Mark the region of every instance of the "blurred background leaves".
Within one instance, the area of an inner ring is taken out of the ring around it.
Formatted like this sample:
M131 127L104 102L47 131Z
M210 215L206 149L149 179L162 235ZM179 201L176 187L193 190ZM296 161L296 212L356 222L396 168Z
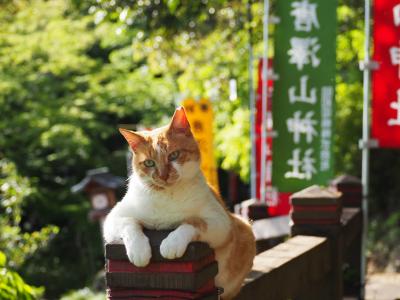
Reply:
M156 126L166 122L179 100L186 96L212 98L215 114L216 152L220 168L238 173L245 184L249 179L249 136L248 29L252 28L256 58L262 54L262 2L257 0L251 5L252 21L247 20L247 1L205 0L188 2L177 0L51 0L14 0L0 2L0 150L1 186L0 250L8 257L1 270L16 271L31 285L45 287L45 298L54 299L71 290L79 289L64 296L73 299L90 299L90 291L81 288L90 286L104 262L99 227L86 219L90 204L84 195L71 194L70 187L81 180L88 169L107 166L114 175L126 176L125 145L117 130L118 123ZM363 56L363 1L355 0L349 1L339 0L337 56L336 172L360 176L360 153L357 142L361 135L362 83L358 62ZM390 252L396 243L384 241L380 231L398 226L397 222L381 223L390 213L399 208L400 178L398 154L393 150L374 150L371 155L371 205L373 218L371 253L381 240ZM229 79L237 79L238 100L229 101ZM38 295L44 290L32 288L32 295ZM379 264L386 268L387 261Z

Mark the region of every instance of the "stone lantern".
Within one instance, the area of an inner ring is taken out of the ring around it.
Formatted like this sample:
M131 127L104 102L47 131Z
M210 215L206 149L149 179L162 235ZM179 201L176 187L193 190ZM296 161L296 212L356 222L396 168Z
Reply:
M108 168L104 167L87 171L86 177L80 182L72 187L71 192L75 193L83 191L88 194L91 204L91 209L88 216L91 221L100 221L101 225L109 212L116 202L116 190L125 185L125 179L121 177L113 175L109 172Z

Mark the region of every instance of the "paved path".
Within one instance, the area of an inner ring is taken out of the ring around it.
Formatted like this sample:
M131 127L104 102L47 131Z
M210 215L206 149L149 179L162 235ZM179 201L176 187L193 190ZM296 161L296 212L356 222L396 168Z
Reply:
M400 273L383 273L379 274L373 274L368 276L367 279L366 296L366 300L400 300Z

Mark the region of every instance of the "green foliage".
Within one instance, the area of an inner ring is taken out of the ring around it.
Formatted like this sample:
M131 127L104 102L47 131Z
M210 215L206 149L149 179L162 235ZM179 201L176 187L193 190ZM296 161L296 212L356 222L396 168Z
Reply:
M360 151L358 148L358 141L361 137L362 119L362 74L359 70L358 63L362 58L363 52L363 12L359 10L357 5L341 2L337 10L338 20L337 52L336 105L336 124L335 147L336 173L345 173L359 176L360 172Z
M27 300L36 299L43 294L45 289L27 285L17 272L10 270L20 267L30 255L34 255L37 250L46 246L51 236L57 233L57 227L49 225L38 231L24 232L21 227L21 220L24 201L29 195L34 192L29 183L28 179L18 175L14 164L4 159L0 159L0 229L0 299L18 300L23 299Z
M88 288L84 288L76 291L72 291L62 296L60 300L104 300L107 298L106 297L104 292L96 293L92 291Z
M6 257L4 253L0 251L0 299L9 300L30 300L37 299L44 293L44 289L28 285L24 281L16 272L12 271L6 267Z
M369 237L368 254L375 268L381 271L388 267L392 269L391 271L398 272L400 271L400 248L399 244L400 230L400 212L394 212L391 216L386 219L381 218L377 218L370 222L369 229Z
M250 141L248 137L243 135L243 132L249 131L249 127L250 125L248 121L250 116L249 110L236 110L233 114L233 123L226 126L227 127L222 128L217 137L216 142L219 146L218 149L220 157L224 157L221 164L222 167L228 169L235 169L239 171L241 178L249 178L249 170L250 158L246 151L250 151ZM225 153L229 153L230 155L225 155Z
M16 272L12 271L6 267L6 261L5 254L0 251L0 299L5 300L31 300L38 299L43 294L44 290L43 288L39 288L26 284L22 278Z
M239 173L244 181L249 181L249 146L248 139L250 126L238 124L238 116L248 115L248 88L247 46L248 38L247 29L249 25L255 28L261 24L261 16L256 13L253 24L247 24L245 16L247 7L239 1L197 1L188 6L180 1L151 1L133 2L117 1L113 3L109 1L97 1L88 9L96 18L100 16L97 26L101 27L111 22L116 25L116 31L133 37L131 46L132 58L135 63L145 65L149 73L159 77L172 76L177 85L170 92L178 93L183 97L208 97L213 100L216 113L215 131L217 141L224 141L223 145L216 141L218 159L221 163L223 168L233 170ZM233 103L227 103L229 82L234 77L238 82L238 94L240 101ZM229 130L229 136L234 135L238 137L232 140L224 138ZM238 141L245 142L240 144L247 147L238 147ZM255 4L255 11L259 6ZM226 128L238 131L233 132ZM225 151L230 148L229 154Z
M0 267L5 267L6 261L6 257L4 253L2 252L0 252Z
M0 6L0 113L2 117L0 121L0 157L13 162L21 175L29 181L25 188L16 192L23 193L24 203L22 208L13 205L12 210L20 209L19 219L10 224L8 219L2 221L0 235L0 247L6 251L11 263L18 268L25 279L37 285L45 285L47 298L56 298L64 291L81 287L90 282L94 273L102 267L103 259L100 231L97 224L88 224L87 215L90 205L84 195L71 195L70 187L82 179L88 169L108 165L113 173L124 176L126 146L117 129L119 123L144 124L157 124L163 116L172 114L175 85L171 75L155 76L143 62L132 60L132 33L116 34L117 26L111 22L103 22L96 27L96 17L80 11L67 0L45 1L9 1ZM8 194L15 192L5 183L4 188ZM10 194L7 212L14 197ZM66 279L63 274L74 274ZM49 237L54 237L48 245Z
M0 159L0 197L1 201L0 206L0 229L0 250L3 251L8 258L8 265L14 268L20 267L27 257L33 255L38 249L46 246L51 237L58 233L58 227L50 225L46 226L37 231L24 232L21 227L21 217L23 201L32 193L34 192L30 186L27 178L23 178L18 175L14 164L4 159Z

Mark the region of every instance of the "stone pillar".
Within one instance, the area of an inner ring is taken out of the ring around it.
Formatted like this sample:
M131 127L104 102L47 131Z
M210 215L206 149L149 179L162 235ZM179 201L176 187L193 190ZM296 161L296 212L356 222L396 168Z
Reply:
M292 224L291 229L292 235L302 235L323 236L329 238L330 264L331 269L328 276L322 280L315 282L315 287L297 299L314 299L341 300L343 296L343 279L342 275L343 253L343 243L340 220L342 211L342 202L341 193L332 188L325 188L315 185L298 192L291 196L292 209L291 214Z
M361 297L361 264L362 230L346 249L344 260L344 292L346 296L351 296L360 299ZM331 186L335 188L342 193L343 207L361 208L362 202L362 187L361 180L356 177L348 175L343 175L338 177L331 182Z

